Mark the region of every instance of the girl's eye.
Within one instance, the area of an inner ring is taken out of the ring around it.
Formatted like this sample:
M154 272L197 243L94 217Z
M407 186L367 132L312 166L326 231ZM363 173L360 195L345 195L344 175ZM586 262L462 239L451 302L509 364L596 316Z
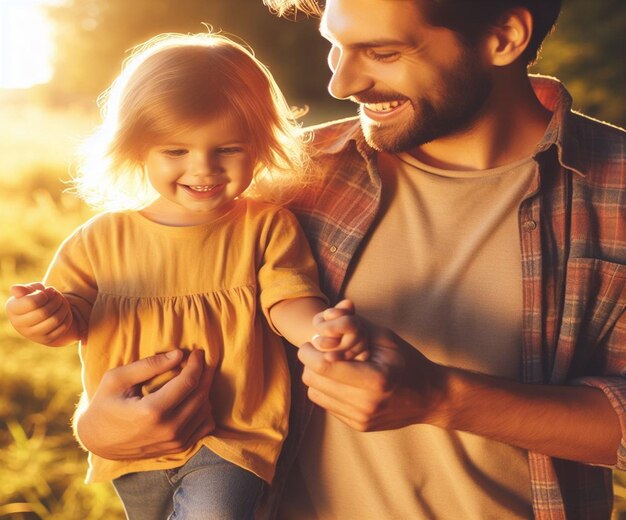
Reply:
M221 147L216 150L218 154L223 155L234 155L240 153L244 151L243 147L239 147L233 146L235 147Z
M160 152L163 154L170 157L179 157L184 155L187 153L187 149L165 149Z
M389 62L394 61L399 57L400 53L396 51L389 51L385 52L375 51L372 49L368 49L367 54L369 58L375 61L385 62Z

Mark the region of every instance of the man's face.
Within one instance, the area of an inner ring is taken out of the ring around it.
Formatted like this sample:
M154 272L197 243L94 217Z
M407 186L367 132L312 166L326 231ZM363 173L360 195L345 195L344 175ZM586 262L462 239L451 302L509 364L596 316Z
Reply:
M333 74L328 91L336 98L348 98L359 104L361 124L367 141L374 149L392 152L407 151L433 140L469 130L492 90L490 77L481 63L479 53L463 45L456 34L447 29L431 26L423 20L417 0L328 0L319 31L333 44L328 59Z

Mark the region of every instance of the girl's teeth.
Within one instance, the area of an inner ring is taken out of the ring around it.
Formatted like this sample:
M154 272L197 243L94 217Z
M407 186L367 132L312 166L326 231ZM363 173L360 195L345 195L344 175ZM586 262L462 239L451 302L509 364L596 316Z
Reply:
M190 186L188 187L194 191L203 192L205 192L210 191L214 189L216 186L217 185L213 185L209 186Z

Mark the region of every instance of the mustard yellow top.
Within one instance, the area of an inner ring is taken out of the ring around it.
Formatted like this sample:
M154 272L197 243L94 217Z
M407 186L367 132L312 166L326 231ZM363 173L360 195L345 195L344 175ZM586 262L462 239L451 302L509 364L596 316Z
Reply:
M252 472L270 483L273 478L276 460L287 431L289 404L289 377L281 339L270 330L268 309L279 301L301 297L324 297L318 287L318 274L308 244L293 215L283 208L243 199L237 202L232 210L210 224L186 227L170 227L151 222L137 212L105 213L95 217L75 231L60 247L46 275L45 283L56 287L68 297L75 316L84 332L79 348L82 364L83 385L88 398L92 396L106 370L176 347L204 350L208 366L215 369L211 398L215 430L188 451L171 456L138 460L110 461L91 454L87 482L107 481L131 472L179 467L204 445L223 458Z

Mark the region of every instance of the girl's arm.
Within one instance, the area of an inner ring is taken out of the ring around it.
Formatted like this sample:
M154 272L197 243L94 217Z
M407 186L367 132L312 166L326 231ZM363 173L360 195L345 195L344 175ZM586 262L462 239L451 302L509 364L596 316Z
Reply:
M11 295L6 305L6 310L9 320L15 329L23 336L32 341L52 347L68 345L79 340L80 336L77 324L73 317L72 311L69 303L65 296L53 287L46 287L38 282L22 285L15 285L10 288Z
M328 307L322 299L313 297L303 297L283 300L272 306L269 311L270 317L274 326L287 341L299 347L305 343L310 342L313 336L317 334L313 322L314 317L325 310Z
M275 328L292 344L299 346L310 342L319 350L327 352L326 357L329 361L341 359L355 359L358 355L360 360L367 359L367 330L364 322L354 314L354 307L351 301L343 300L334 307L328 308L322 299L311 297L304 297L284 300L271 307L269 311L270 317Z

